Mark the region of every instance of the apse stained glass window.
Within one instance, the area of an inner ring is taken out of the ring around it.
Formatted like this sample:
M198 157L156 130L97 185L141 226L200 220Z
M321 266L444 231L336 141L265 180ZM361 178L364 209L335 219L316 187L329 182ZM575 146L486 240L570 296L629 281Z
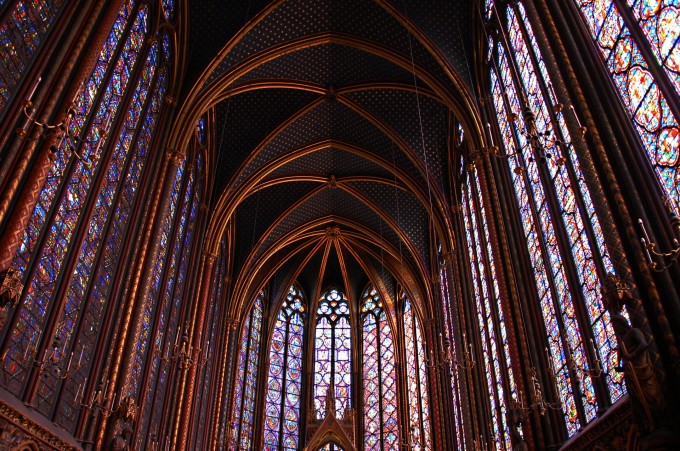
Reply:
M258 370L262 330L263 310L265 293L261 291L256 298L252 308L245 320L242 328L240 345L236 370L237 371L232 413L232 432L230 448L248 450L252 449L253 431Z
M318 450L321 451L345 451L340 446L334 443L329 443Z
M507 8L496 5L494 20L505 24L508 42L491 42L490 85L497 119L506 153L516 195L548 339L547 355L558 391L568 433L572 434L594 418L598 408L608 406L623 395L622 376L615 371L614 337L607 311L603 308L599 293L600 279L613 268L605 246L602 232L581 167L563 111L551 108L557 100L552 94L551 83L530 25L521 4L513 4ZM604 371L605 387L597 388L589 370L600 365ZM526 133L540 133L544 136L538 140L530 140ZM525 106L532 114L519 117Z
M21 0L9 6L9 11L3 11L3 20L0 24L0 59L3 63L0 67L0 117L19 84L28 71L45 38L52 29L52 26L57 18L62 7L66 2L62 0L43 1L27 0ZM4 7L5 0L0 2L0 11Z
M362 298L361 313L363 352L363 387L364 449L372 451L390 450L398 448L398 422L395 361L395 352L392 333L381 298L373 287L369 287L365 291Z
M406 386L409 419L408 423L410 442L414 449L432 450L429 400L427 386L427 373L425 357L427 355L422 334L420 322L406 294L402 292L400 296L404 311L403 316L406 362Z
M334 410L336 417L341 418L346 407L351 409L351 336L349 304L344 295L336 289L330 289L321 299L318 306L315 333L314 405L317 418L324 418L326 409L326 398L329 388L333 383L336 403Z
M304 329L306 314L306 303L299 288L293 285L283 302L275 323L269 354L269 371L268 375L264 427L264 449L273 451L281 449L286 450L297 450L300 442L299 432L300 422L300 407L302 376Z
M669 206L676 215L680 212L680 162L678 158L678 149L680 145L680 110L668 101L678 105L677 98L680 92L680 7L677 0L628 0L620 2L609 0L574 0L604 60L625 108L631 118L640 137L643 146L669 201Z
M479 188L479 180L475 166L470 166L467 182L464 188L462 202L463 216L467 243L469 267L477 315L477 326L482 353L485 382L488 389L488 401L491 414L490 431L496 449L511 449L510 431L507 422L507 408L510 397L517 400L503 313L501 309L498 282L493 256L490 248L489 233L484 206Z

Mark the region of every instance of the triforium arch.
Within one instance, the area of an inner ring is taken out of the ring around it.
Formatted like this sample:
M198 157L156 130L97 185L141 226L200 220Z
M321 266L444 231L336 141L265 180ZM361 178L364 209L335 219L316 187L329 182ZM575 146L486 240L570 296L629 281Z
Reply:
M105 2L0 0L0 213L0 449L28 443L55 449L238 449L297 450L678 448L680 353L678 158L680 105L678 13L677 1L591 0L319 1L114 0Z

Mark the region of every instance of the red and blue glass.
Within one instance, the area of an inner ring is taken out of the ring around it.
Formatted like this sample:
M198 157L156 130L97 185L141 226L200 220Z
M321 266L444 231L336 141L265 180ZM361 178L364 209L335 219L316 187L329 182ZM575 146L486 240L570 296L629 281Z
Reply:
M427 355L421 329L420 322L412 307L411 302L403 291L400 296L404 311L403 316L405 353L406 357L407 382L409 425L410 443L424 450L432 450L432 445L430 417L425 355Z
M352 366L351 351L352 347L351 342L350 313L348 301L342 293L335 289L331 289L320 299L317 311L317 320L315 334L314 405L317 418L324 418L326 409L326 396L332 381L334 387L336 404L334 410L336 417L342 418L345 408L351 408L351 370Z
M302 375L304 330L306 315L306 303L300 289L293 284L283 302L275 324L269 354L269 370L267 386L264 427L264 449L273 451L282 449L292 451L297 450L299 446L300 410Z
M382 301L374 287L368 287L364 292L361 306L363 354L364 440L364 450L379 451L396 449L398 445L398 419L396 387L395 353L393 340L391 331Z
M256 298L243 326L239 353L232 414L232 424L233 428L230 448L235 449L251 449L252 445L257 383L257 378L262 330L263 310L265 293L261 291Z

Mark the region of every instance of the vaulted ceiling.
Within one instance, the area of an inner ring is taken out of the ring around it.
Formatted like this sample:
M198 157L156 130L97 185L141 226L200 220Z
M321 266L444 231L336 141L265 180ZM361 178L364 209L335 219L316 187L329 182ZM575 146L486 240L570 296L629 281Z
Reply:
M225 234L233 242L233 291L246 301L269 280L274 291L284 291L294 278L304 282L313 297L332 283L356 298L366 282L371 281L387 294L399 283L415 298L427 299L431 288L433 233L443 239L445 249L450 247L452 184L450 175L456 151L456 123L470 131L479 130L477 107L471 93L471 38L474 13L471 0L447 1L332 0L234 1L189 1L188 68L174 138L179 148L186 143L198 116L209 113L212 144L209 161L212 184L208 246L214 251Z

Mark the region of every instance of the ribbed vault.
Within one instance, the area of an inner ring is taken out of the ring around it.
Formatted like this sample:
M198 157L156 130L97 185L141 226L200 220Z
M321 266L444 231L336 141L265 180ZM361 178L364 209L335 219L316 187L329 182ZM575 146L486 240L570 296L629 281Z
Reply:
M466 27L469 5L459 1L455 7L445 2L423 9L422 5L384 1L332 1L290 0L261 4L254 2L242 13L240 27L233 16L213 36L223 36L222 48L193 45L192 66L185 89L188 100L180 107L170 144L183 150L197 119L209 111L212 142L209 164L213 178L206 246L209 252L215 252L228 229L233 261L231 314L238 317L257 292L268 283L271 291L283 295L294 280L303 280L313 299L331 284L342 288L355 300L367 282L375 284L394 309L393 293L398 284L405 288L424 315L430 316L433 276L437 260L434 251L440 243L445 252L452 247L450 203L454 192L449 178L454 157L453 134L460 124L474 141L481 127L468 85ZM219 11L211 17L200 16L198 7L191 26L204 27L193 35L195 40L212 28Z

